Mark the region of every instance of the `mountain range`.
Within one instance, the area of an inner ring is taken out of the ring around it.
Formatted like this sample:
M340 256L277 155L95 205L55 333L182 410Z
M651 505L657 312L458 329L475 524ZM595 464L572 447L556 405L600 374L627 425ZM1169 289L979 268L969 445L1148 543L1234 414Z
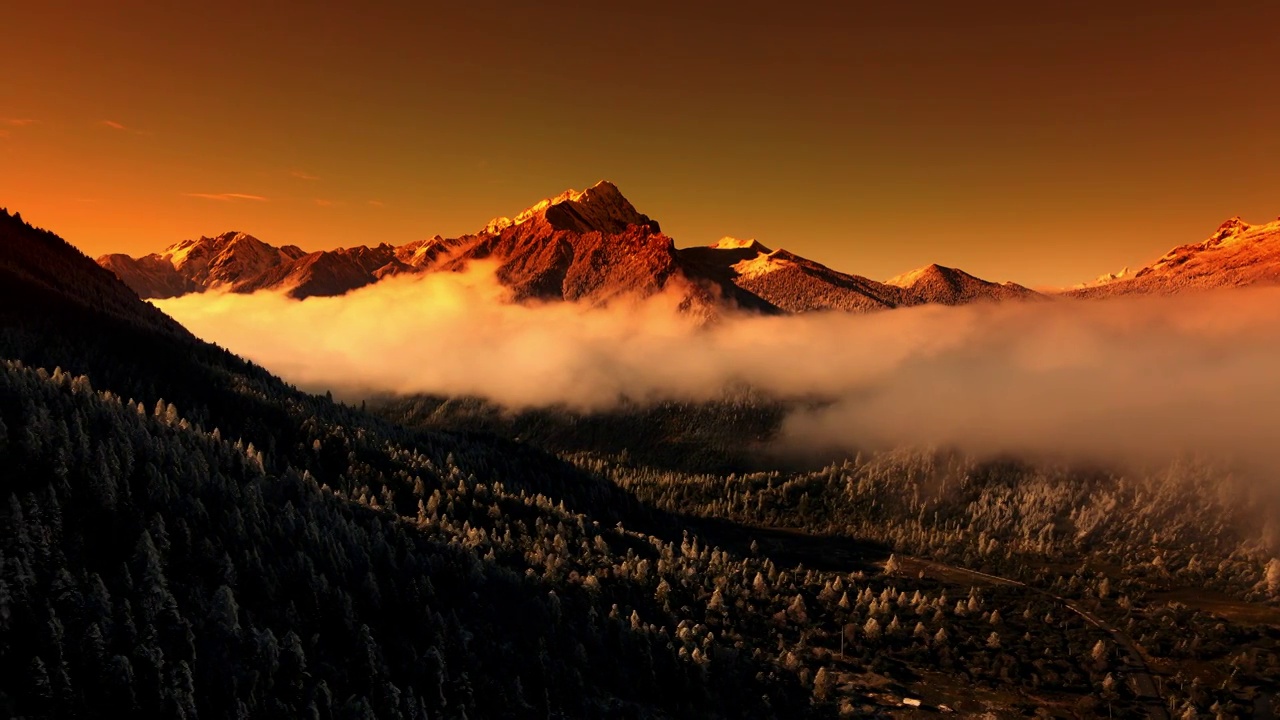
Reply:
M725 238L710 246L678 248L656 221L636 210L612 182L602 181L583 191L571 190L541 201L512 217L496 217L476 233L454 238L434 237L401 245L360 246L308 253L295 246L274 247L247 234L235 232L179 242L161 252L136 258L121 254L104 255L97 260L144 298L164 298L215 289L243 293L266 289L282 291L295 298L338 295L392 275L459 270L477 259L497 262L497 279L512 290L514 299L570 300L601 304L624 294L648 295L676 286L691 306L710 310L727 306L772 313L833 309L867 311L930 303L957 304L981 299L996 300L1033 297L1037 293L1018 284L989 282L956 269L932 265L884 282L841 272L782 249L773 250L753 240Z
M512 217L495 217L476 233L453 238L434 237L397 246L386 244L307 252L292 244L277 248L240 231L181 241L158 253L135 258L124 254L103 255L96 262L113 272L143 298L165 298L213 289L241 293L275 289L295 298L339 295L394 275L461 270L474 260L495 262L497 279L511 290L514 300L565 300L601 304L623 295L648 296L672 287L684 295L688 307L710 314L729 307L768 313L794 313L823 310L864 312L933 303L950 305L1042 297L1041 293L1011 282L989 282L958 269L933 264L881 281L839 271L782 249L771 249L756 241L727 237L709 246L678 248L656 221L638 211L613 183L602 181L583 191L570 190L539 202ZM1253 226L1237 217L1225 223L1203 243L1180 246L1136 273L1125 270L1059 293L1071 297L1098 297L1138 293L1168 293L1184 290L1280 281L1280 221Z

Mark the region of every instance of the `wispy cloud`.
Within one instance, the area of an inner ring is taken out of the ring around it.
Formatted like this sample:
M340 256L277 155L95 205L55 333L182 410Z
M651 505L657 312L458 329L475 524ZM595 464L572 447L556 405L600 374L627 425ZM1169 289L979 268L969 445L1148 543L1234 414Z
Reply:
M379 200L373 200L371 199L366 202L369 206L381 208L386 207L386 202Z
M139 130L125 125L117 121L107 119L99 121L99 125L115 131L131 133L137 135L150 135L148 131Z
M184 193L184 196L189 197L220 201L238 201L242 200L263 202L268 201L268 198L258 195L242 193Z
M290 173L290 175L295 178L303 180L312 181L319 180L320 177L301 170L294 169Z
M337 207L346 205L346 201L317 198L312 201L319 207Z
M12 137L13 133L9 128L25 127L33 124L37 121L27 118L0 118L0 139L8 139Z

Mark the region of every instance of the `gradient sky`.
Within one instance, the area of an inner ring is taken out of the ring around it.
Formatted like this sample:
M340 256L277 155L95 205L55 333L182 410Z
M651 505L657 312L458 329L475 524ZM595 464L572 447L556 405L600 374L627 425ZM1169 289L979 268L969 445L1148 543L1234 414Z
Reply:
M0 48L0 202L90 253L150 253L183 238L241 229L269 242L313 249L464 234L558 192L608 178L682 246L708 243L727 233L780 246L846 271L881 278L931 262L961 267L980 276L1040 286L1075 283L1127 265L1144 265L1175 244L1199 241L1232 214L1260 223L1280 215L1280 2L1137 2L695 3L525 2L253 3L59 2L3 2L5 39Z

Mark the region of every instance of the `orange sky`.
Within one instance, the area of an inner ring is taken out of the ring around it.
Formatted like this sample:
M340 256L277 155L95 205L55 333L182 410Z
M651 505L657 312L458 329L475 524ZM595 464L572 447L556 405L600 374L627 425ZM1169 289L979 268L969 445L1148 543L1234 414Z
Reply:
M682 245L706 243L726 234L755 238L852 272L880 279L931 262L959 266L984 277L1036 285L1068 284L1153 259L1173 245L1202 239L1231 214L1262 222L1280 214L1279 2L1234 2L1227 11L1201 2L1059 3L869 3L567 3L369 3L176 3L83 1L6 4L0 62L0 203L89 252L152 252L183 238L241 229L269 242L313 249L471 232L495 215L512 214L542 197L608 177Z

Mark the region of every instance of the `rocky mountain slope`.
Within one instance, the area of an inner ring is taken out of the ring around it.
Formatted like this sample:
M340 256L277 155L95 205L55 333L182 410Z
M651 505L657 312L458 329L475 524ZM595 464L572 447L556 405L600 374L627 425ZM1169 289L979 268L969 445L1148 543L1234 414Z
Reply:
M727 286L736 288L783 312L802 312L818 310L872 311L891 308L903 304L899 291L863 277L841 273L782 249L773 250L756 241L725 238L710 246L683 249L679 252L692 272Z
M570 191L539 203L512 218L492 219L480 233L454 241L455 252L440 264L442 269L459 270L475 259L497 261L497 278L512 289L516 299L563 299L601 302L622 294L650 295L683 278L673 243L648 216L639 213L612 183L602 182L582 192Z
M1098 278L1094 283L1068 291L1067 295L1077 297L1103 297L1134 294L1166 294L1189 290L1280 283L1280 220L1253 226L1237 216L1225 222L1205 241L1175 247L1153 263L1134 272L1126 270Z

